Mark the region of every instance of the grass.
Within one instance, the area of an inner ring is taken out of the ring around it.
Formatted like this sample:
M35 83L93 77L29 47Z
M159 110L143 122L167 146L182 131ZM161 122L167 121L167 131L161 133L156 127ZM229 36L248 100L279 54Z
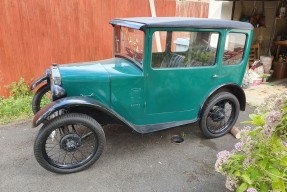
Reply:
M0 97L0 125L1 125L17 121L30 118L33 116L32 108L31 107L32 95L25 95L27 96L16 97L12 97L12 96L6 99Z

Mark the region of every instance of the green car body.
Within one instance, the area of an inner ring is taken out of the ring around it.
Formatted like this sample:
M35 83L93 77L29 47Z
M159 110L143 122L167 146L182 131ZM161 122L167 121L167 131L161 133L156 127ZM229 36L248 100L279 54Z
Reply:
M58 65L54 64L47 70L45 75L34 81L31 86L32 90L42 82L47 82L38 89L33 98L32 107L35 116L32 123L34 127L44 123L35 140L34 147L35 158L41 166L50 171L58 173L70 173L80 171L92 165L102 154L105 144L105 136L103 126L110 124L123 124L139 133L147 133L192 123L198 120L202 133L209 138L214 138L222 136L229 132L237 120L240 109L245 111L246 99L241 85L246 68L253 32L252 24L239 22L207 19L181 18L147 18L137 18L115 19L110 22L114 28L114 58L98 61ZM45 106L40 105L46 94L52 97L52 102Z
M117 56L116 53L114 58L105 60L90 62L67 64L53 66L50 73L55 73L60 75L60 86L65 90L65 97L56 98L53 102L36 114L32 124L37 127L46 118L54 112L63 108L69 110L77 111L77 107L82 113L88 113L93 110L113 118L119 120L139 133L145 133L164 129L197 121L201 118L202 109L204 105L212 95L222 90L228 91L237 97L241 110L245 110L245 95L241 87L241 85L246 68L251 43L253 34L252 26L246 23L237 22L233 29L229 23L224 27L225 23L220 21L218 25L213 23L218 21L205 19L201 20L194 19L197 23L193 27L189 27L179 18L160 18L158 21L150 18L145 18L140 22L142 18L129 18L127 19L115 19L110 22L115 27L126 27L142 31L144 35L143 42L143 57L140 65L132 59ZM204 33L216 33L218 37L216 55L213 66L188 67L158 68L152 67L153 47L153 35L158 31L172 31ZM244 50L240 63L224 65L223 61L227 35L231 33L237 33L245 35ZM54 81L53 74L50 74L51 82ZM193 19L187 19L190 22L192 26ZM172 24L166 23L170 19ZM207 26L208 22L213 25ZM177 27L176 22L180 23Z

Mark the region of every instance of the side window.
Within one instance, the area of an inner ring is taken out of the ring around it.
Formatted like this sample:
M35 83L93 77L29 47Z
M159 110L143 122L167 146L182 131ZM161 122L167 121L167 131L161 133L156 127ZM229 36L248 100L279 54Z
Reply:
M193 32L171 31L163 31L159 32L155 32L153 35L152 52L152 68L174 68L179 67L183 68L192 67L211 66L215 64L215 60L216 56L218 43L219 39L219 34L215 32Z
M241 33L229 33L226 38L226 42L225 46L223 62L224 65L229 65L240 64L243 58L244 50L245 49L246 35Z

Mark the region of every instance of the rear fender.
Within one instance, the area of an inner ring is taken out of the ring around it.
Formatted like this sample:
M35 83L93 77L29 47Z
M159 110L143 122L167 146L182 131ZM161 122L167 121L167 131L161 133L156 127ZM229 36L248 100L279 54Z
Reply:
M99 102L93 99L85 97L67 97L69 98L65 98L57 100L49 104L39 111L35 116L32 123L33 127L37 127L39 125L44 121L51 115L57 111L62 110L68 110L72 109L74 110L78 108L85 108L100 111L114 119L118 120L123 123L132 128L133 128L133 125L128 122L123 118L115 112L105 106Z
M240 105L240 109L241 111L245 111L246 105L246 97L244 91L241 87L236 84L225 84L221 86L216 88L205 100L201 106L198 117L201 118L203 111L203 109L206 104L211 97L216 94L220 92L225 92L223 91L229 92L233 94L237 97L238 100Z

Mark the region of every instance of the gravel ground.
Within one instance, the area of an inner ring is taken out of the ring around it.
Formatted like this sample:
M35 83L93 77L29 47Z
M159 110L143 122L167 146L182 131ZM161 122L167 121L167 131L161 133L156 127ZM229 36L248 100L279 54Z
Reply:
M273 82L269 82L252 87L249 88L244 90L246 95L247 101L248 104L252 106L257 106L263 103L264 103L264 98L271 95L272 94L280 94L287 91L287 79L282 79L284 80L281 80Z

